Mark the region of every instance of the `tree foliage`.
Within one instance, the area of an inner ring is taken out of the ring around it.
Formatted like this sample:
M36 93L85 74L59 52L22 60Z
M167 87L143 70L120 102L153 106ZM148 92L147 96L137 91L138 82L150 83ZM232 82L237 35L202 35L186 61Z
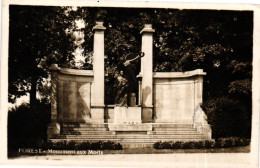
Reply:
M49 68L52 63L58 63L62 65L70 64L73 59L73 52L75 47L73 41L73 37L70 31L74 27L73 22L74 18L68 14L68 9L61 7L26 6L22 6L10 5L10 12L9 57L9 101L14 102L19 97L29 92L30 94L30 100L31 104L36 101L36 92L38 87L42 86L42 80L48 77L49 72Z
M251 90L251 85L250 81L252 76L252 37L253 21L252 12L246 11L223 11L201 10L186 10L164 9L146 9L106 8L79 8L77 16L82 18L86 24L84 31L84 42L82 45L87 60L83 68L92 69L93 33L91 29L95 25L95 21L104 21L104 26L107 28L105 32L105 58L106 56L105 66L108 74L112 74L107 79L109 85L111 84L112 76L117 70L118 59L121 55L117 48L122 44L127 45L131 53L138 53L141 49L141 38L140 31L146 23L152 23L155 30L154 37L154 71L171 72L192 70L198 68L204 69L207 74L204 80L204 98L208 99L225 95L236 92L243 93L239 89ZM137 62L135 66L138 74L140 64ZM242 82L239 86L233 82L237 81ZM249 98L251 93L249 91Z

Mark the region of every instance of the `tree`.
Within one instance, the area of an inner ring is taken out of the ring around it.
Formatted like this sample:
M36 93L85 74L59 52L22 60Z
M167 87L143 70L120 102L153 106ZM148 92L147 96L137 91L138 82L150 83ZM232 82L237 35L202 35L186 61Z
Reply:
M151 23L156 31L154 34L154 71L166 71L170 72L179 71L186 71L201 68L208 73L204 80L204 96L205 100L230 94L239 91L236 89L251 89L250 81L252 76L251 72L252 68L252 23L253 21L252 12L246 11L223 11L201 10L151 9L142 9L136 8L132 9L124 8L79 8L78 13L78 17L80 17L85 21L87 26L84 30L84 42L82 46L85 52L86 62L84 68L91 69L91 65L93 44L93 33L91 29L95 25L95 21L104 21L104 26L107 28L105 32L105 67L108 73L107 82L107 90L108 92L113 79L112 75L117 71L118 57L120 57L118 50L118 45L125 44L129 46L130 52L137 53L141 50L141 38L140 31L146 23ZM237 80L245 83L239 86L233 83ZM136 67L141 66L137 62ZM252 106L248 102L246 106Z
M10 5L10 11L9 58L9 93L8 97L10 102L15 102L16 98L26 94L26 93L30 93L30 105L32 109L35 105L37 88L42 86L42 80L48 77L50 64L57 63L61 66L63 65L70 64L74 57L72 53L75 48L71 31L75 25L73 24L74 17L70 13L71 8L59 7L28 6Z

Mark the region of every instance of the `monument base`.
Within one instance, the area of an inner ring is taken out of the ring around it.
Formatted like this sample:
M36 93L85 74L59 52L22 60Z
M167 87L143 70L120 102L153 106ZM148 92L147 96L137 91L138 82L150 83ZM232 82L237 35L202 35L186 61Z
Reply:
M121 124L138 124L142 123L141 116L141 107L117 107L117 105L114 109L114 123Z
M141 120L142 115L141 111L141 107L115 107L114 110L114 123L112 123L108 125L109 131L150 131L152 130L152 125L150 124L142 124L142 118Z

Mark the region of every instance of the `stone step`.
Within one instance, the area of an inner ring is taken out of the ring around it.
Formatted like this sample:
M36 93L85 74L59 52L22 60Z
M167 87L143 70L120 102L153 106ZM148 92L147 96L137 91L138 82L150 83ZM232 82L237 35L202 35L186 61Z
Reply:
M62 127L67 128L91 128L104 127L108 127L108 124L62 124Z
M179 128L181 127L182 128L193 128L193 124L169 124L165 123L161 124L153 124L155 123L152 124L153 128L162 127L171 127L176 128L174 127Z
M114 132L106 131L62 131L61 134L64 135L112 135L113 133Z
M111 131L62 131L61 134L64 135L113 135L113 132ZM195 135L200 134L200 133L196 131L191 131L183 130L181 131L153 131L148 133L151 135ZM131 134L131 132L127 132L125 133L117 133L117 135L141 135L139 134ZM141 134L142 135L147 135L146 131L145 133Z
M84 131L82 132L87 131L109 131L109 129L105 127L81 127L79 128L75 127L67 128L69 127L64 127L63 126L62 131ZM182 127L155 127L154 126L153 131L197 131L196 128Z
M108 139L162 139L166 138L166 139L183 138L200 138L204 135L198 134L191 135L189 134L181 134L177 135L62 135L59 137L65 138L69 138L67 139L73 138L77 139L78 138L97 139L103 139L101 140Z
M197 129L196 128L184 127L155 127L154 126L153 131L197 131Z
M108 128L102 127L98 127L92 128L92 127L78 128L68 128L64 127L66 128L62 128L62 131L108 131Z
M50 140L55 142L64 141L81 141L79 142L88 141L95 142L102 141L106 141L104 142L110 141L116 143L124 144L125 143L140 143L138 144L147 143L166 142L173 141L195 141L206 140L206 139L202 137L190 138L192 137L186 138L177 138L179 137L174 138L162 139L164 138L158 139L111 139L106 139L108 138L103 139L97 138L99 139L82 138L78 137L80 138L74 138L66 139L62 138L56 139L50 139Z
M89 124L83 123L75 124L71 123L69 124L63 123L62 126L65 127L79 128L88 127L108 127L109 124L108 123L102 124ZM148 125L152 125L154 127L188 127L193 128L193 124L177 124L159 123L161 124L153 123L141 123L145 125L147 124Z
M184 130L181 130L177 131L155 131L149 132L149 134L156 135L169 135L184 134L191 134L189 135L196 134L200 134L200 133L196 131Z
M154 144L154 142L150 143L133 143L129 142L131 143L120 143L123 149L129 148L127 149L132 148L153 148Z

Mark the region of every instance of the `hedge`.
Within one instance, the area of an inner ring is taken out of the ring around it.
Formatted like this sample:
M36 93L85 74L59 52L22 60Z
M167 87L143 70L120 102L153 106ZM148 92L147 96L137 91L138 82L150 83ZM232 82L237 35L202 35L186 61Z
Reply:
M179 141L163 142L157 142L154 144L154 148L157 149L202 149L221 148L225 148L239 146L246 146L250 144L250 140L248 139L236 137L230 137L228 138L220 138L215 141L210 140L200 141L186 141L188 142L183 141Z
M68 141L55 142L49 141L43 141L39 142L35 141L34 142L30 140L26 142L27 141L21 140L22 141L17 140L19 141L12 141L8 146L12 148L10 149L27 148L37 148L45 150L49 149L58 150L122 150L122 147L120 143L116 143L109 141L100 141L96 142L88 141L84 142Z

